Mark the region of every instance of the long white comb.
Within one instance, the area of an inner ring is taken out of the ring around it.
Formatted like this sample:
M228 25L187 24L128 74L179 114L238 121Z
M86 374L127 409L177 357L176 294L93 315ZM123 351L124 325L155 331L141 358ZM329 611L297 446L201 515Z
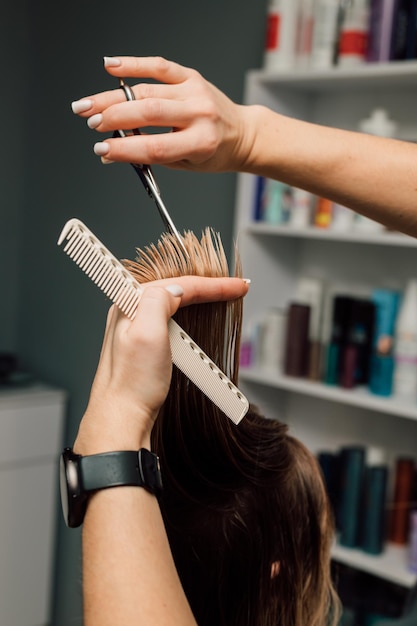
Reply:
M143 288L113 255L81 221L75 218L66 223L58 240L58 245L67 240L64 250L70 257L130 319L134 318ZM237 425L249 409L248 400L230 380L174 320L169 319L169 337L173 363L210 399Z

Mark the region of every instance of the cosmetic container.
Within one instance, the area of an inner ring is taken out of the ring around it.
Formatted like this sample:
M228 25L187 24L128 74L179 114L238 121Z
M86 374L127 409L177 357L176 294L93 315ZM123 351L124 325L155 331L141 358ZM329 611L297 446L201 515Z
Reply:
M314 219L314 224L317 228L321 228L325 229L331 227L333 208L333 202L327 198L319 197L316 202L316 207Z
M394 372L393 390L394 394L413 403L417 401L417 280L410 280L407 285L399 310L398 316L395 329L394 348L394 361L395 365Z
M373 348L371 359L369 387L371 392L377 395L386 397L391 395L393 389L394 359L393 355L395 327L398 313L400 298L400 294L396 291L384 289L374 289L371 294L371 298L375 306L375 328Z
M309 346L309 332L310 306L294 302L289 305L286 333L286 340L284 366L284 373L289 376L302 377L306 377L308 370Z
M327 69L335 64L337 47L338 25L339 0L316 0L314 12L314 21L313 38L311 60L311 67L318 69Z
M336 526L336 530L339 530L339 522L337 514L340 490L339 486L340 478L339 474L340 472L340 457L338 452L320 451L317 457L321 470L326 487L327 494L334 514Z
M342 67L351 67L363 64L366 60L368 41L369 19L369 4L368 0L354 0L347 4L344 14L344 18L340 29L337 64Z
M390 138L394 137L397 131L397 123L390 119L386 110L379 107L371 111L371 113L369 117L362 120L359 124L359 128L360 132L377 136ZM386 229L383 225L376 221L362 215L356 213L354 221L354 229L362 231L382 232Z
M288 225L294 228L307 228L311 223L311 214L312 210L313 196L311 193L301 189L296 188L292 188L292 202Z
M396 460L394 480L394 489L391 507L391 511L389 533L389 540L393 543L400 545L407 545L409 534L410 513L412 506L415 486L416 472L415 460L411 458L399 458Z
M343 232L347 232L352 229L354 220L355 212L347 207L344 206L337 203L333 203L332 212L332 218L330 228L332 231Z
M263 212L264 192L266 180L263 176L257 176L255 187L254 200L253 217L254 221L261 221L263 218Z
M323 310L324 289L323 282L318 279L307 277L302 277L297 284L295 298L297 302L310 306L309 330L308 335L309 342L308 349L308 356L307 377L311 380L321 380L321 369L322 347L321 343Z
M292 203L292 188L285 184L271 179L267 179L264 186L262 204L262 218L264 222L275 225L286 224L289 219Z
M361 545L362 550L370 554L377 555L382 553L384 546L386 534L386 505L388 474L388 468L386 456L383 450L375 448L368 448L366 455L366 467L364 473L363 500L362 504Z
M367 61L372 62L386 62L390 60L391 50L392 27L393 23L396 0L371 0L370 11L367 57Z
M287 313L284 309L276 308L272 308L268 310L262 323L262 329L260 335L260 365L267 370L276 371L282 371L285 347L285 336L287 320Z
M397 0L394 10L391 39L390 60L394 61L401 60L409 60L417 58L417 5L415 0Z
M408 561L408 569L412 572L417 574L417 510L412 510L410 514L409 529L410 527L409 536Z
M296 48L296 65L298 69L306 69L309 67L311 60L313 37L314 27L314 10L315 0L300 0L299 27Z
M345 344L342 349L340 367L340 385L345 388L352 388L356 385L361 384L367 384L369 380L370 361L374 331L375 308L373 303L367 300L353 299L350 309L350 314L347 323L347 339Z
M338 385L339 383L341 368L341 360L344 348L347 341L347 337L348 325L354 300L351 296L337 295L333 299L332 316L330 340L327 347L326 356L325 376L324 379L327 384Z
M295 65L296 61L297 32L300 6L299 0L269 0L267 11L267 16L266 35L264 57L264 70L272 72L293 69Z
M340 464L341 477L340 484L340 520L341 528L339 538L340 544L346 547L357 547L359 542L360 522L360 513L362 497L362 491L365 462L365 448L361 446L349 446L341 449Z

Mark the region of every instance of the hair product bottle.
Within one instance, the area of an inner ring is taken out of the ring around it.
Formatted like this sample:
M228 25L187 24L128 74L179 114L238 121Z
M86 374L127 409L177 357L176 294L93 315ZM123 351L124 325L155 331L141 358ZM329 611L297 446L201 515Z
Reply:
M411 572L417 573L417 510L413 510L410 514L410 526L409 539L408 562L408 567Z
M324 294L324 286L322 281L318 279L307 277L302 277L298 282L295 297L298 302L310 306L309 334L308 361L307 375L310 380L320 380L321 376L321 367L322 347L321 343L322 331L323 302Z
M309 348L309 332L310 306L294 302L289 305L284 364L284 374L297 377L306 377L308 370Z
M317 0L314 11L314 22L313 39L311 61L311 66L318 69L326 69L335 65L337 45L338 28L339 0Z
M294 187L292 190L292 203L289 220L289 226L296 228L307 228L311 223L311 218L313 195L309 192Z
M396 0L371 0L369 26L367 60L371 62L385 62L390 60L392 30Z
M279 308L270 308L266 313L261 325L262 329L260 335L260 365L267 370L274 371L282 371L283 367L287 312Z
M266 36L264 58L264 69L268 71L280 71L294 68L296 60L297 33L299 14L299 0L269 0L267 12L267 17Z
M386 289L374 289L371 294L371 298L375 305L376 309L376 320L372 355L370 369L370 377L369 386L372 393L381 396L389 396L392 394L394 367L393 349L394 345L394 335L400 298L398 292Z
M415 403L417 399L417 280L412 279L408 282L400 307L395 330L394 349L394 363L395 363L393 388L394 394L411 402Z
M369 0L351 0L346 7L343 22L341 26L339 38L338 58L337 62L339 66L348 67L356 66L364 63L366 60L368 40L369 20Z
M409 537L409 523L410 512L412 504L416 474L415 459L407 458L398 458L396 464L394 482L394 492L392 502L392 507L389 534L389 540L394 543L401 545L406 545Z
M361 132L377 136L391 138L395 136L397 129L397 125L394 121L390 119L386 110L382 108L376 108L371 113L369 118L363 119L359 124L359 129ZM384 230L384 226L378 222L362 215L356 214L354 222L354 229L364 231L380 232Z
M352 548L357 546L359 541L360 523L360 516L364 470L365 464L365 448L361 446L349 446L341 449L340 499L339 503L340 511L340 520L341 528L339 541L341 545Z
M314 26L314 10L315 0L300 0L300 8L299 25L297 41L296 60L297 68L302 69L306 69L309 67L311 60Z
M382 553L386 534L386 498L388 475L388 468L384 451L376 448L368 448L366 458L366 465L364 477L361 535L361 547L366 553L377 555Z

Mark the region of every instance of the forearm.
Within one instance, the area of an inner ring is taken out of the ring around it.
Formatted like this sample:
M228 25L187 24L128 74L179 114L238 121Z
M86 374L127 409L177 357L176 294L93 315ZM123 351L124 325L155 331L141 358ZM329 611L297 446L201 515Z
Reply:
M248 107L248 121L255 130L246 161L243 167L245 171L278 179L294 186L306 189L315 194L329 198L383 223L389 227L417 236L417 146L410 143L370 136L357 132L352 132L316 125L280 115L263 107Z
M121 487L100 491L92 497L88 507L83 528L83 577L85 626L113 626L120 623L124 626L146 624L166 626L197 626L177 574L170 549L157 499L142 488L130 487Z

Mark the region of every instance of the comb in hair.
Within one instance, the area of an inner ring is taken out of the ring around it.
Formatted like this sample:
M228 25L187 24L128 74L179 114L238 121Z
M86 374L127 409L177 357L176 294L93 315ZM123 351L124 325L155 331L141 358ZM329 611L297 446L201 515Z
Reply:
M130 319L134 318L143 288L113 255L81 221L75 218L66 223L58 240L58 246L66 240L64 250L68 255L91 279ZM173 363L228 417L237 425L248 411L249 405L248 400L230 380L174 320L170 319L168 326L171 351Z

